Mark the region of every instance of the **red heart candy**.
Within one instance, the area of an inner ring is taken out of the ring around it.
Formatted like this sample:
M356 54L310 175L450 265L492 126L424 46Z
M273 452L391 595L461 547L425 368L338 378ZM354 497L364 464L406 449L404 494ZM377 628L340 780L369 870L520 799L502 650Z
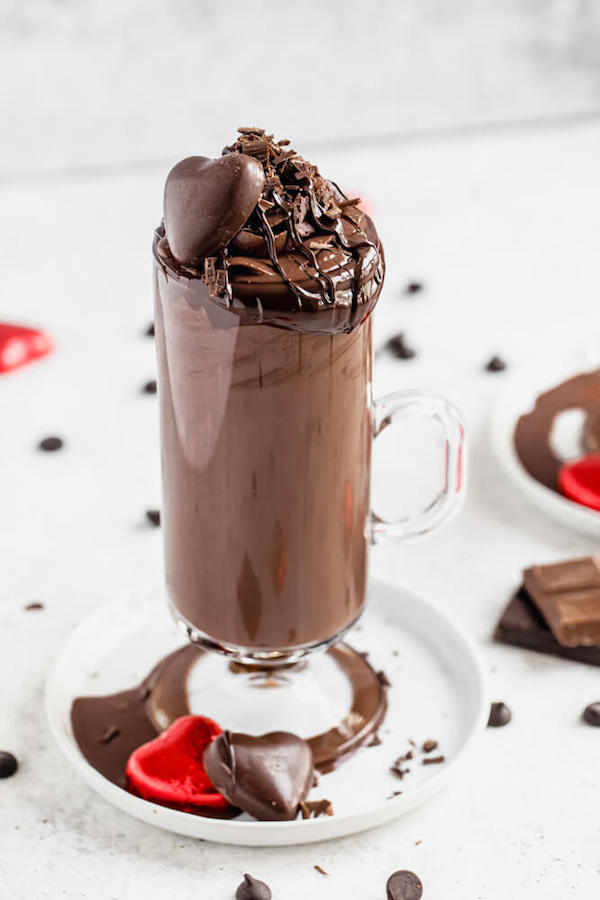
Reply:
M221 728L209 718L191 715L181 717L155 739L137 748L130 756L126 768L127 787L142 798L182 810L191 811L204 807L224 809L230 806L223 796L216 791L206 774L202 761L204 751L214 738L222 733Z
M561 492L571 500L587 507L600 511L600 453L588 455L573 462L564 464L559 470L558 481Z
M45 355L52 351L54 344L52 338L47 333L34 329L7 323L0 323L0 372L8 372Z

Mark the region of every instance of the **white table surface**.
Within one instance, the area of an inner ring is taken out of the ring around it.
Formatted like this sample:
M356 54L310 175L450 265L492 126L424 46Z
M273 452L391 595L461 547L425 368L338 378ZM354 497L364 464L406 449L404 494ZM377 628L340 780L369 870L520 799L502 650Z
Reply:
M491 644L489 636L525 565L592 552L598 543L544 520L506 482L487 443L486 418L506 375L481 371L488 356L498 351L514 368L600 338L598 245L600 234L600 123L569 128L463 137L326 154L316 161L337 180L370 196L389 258L386 288L376 315L377 342L402 328L420 353L411 363L380 356L376 368L376 392L413 385L443 391L463 409L470 428L472 456L468 500L460 519L425 543L375 549L371 568L439 602L483 648L493 699L505 699L515 712L511 726L482 733L468 774L425 807L387 827L332 843L276 850L228 848L162 833L126 817L91 792L69 768L48 734L42 702L46 672L70 630L96 607L119 593L143 592L161 579L161 534L144 524L144 509L160 504L156 398L138 392L155 370L153 342L142 335L151 316L149 239L159 216L163 170L62 180L36 179L0 185L0 291L2 318L47 325L60 344L48 360L0 379L3 430L0 448L0 543L2 551L0 684L0 747L14 751L22 764L18 776L0 783L0 896L8 898L229 898L246 870L270 882L275 898L384 899L386 876L399 867L419 872L428 899L478 900L592 898L600 891L600 732L579 723L581 708L600 697L600 676L596 669ZM59 454L37 453L36 442L51 432L65 436L68 446ZM400 295L404 282L423 278L428 291L411 300ZM24 603L43 600L45 611L23 612ZM326 879L312 868L317 862L331 874Z

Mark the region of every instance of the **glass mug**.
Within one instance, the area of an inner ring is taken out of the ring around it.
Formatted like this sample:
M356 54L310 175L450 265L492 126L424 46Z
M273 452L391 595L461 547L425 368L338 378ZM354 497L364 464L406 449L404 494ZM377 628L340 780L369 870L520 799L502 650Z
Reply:
M431 531L452 516L460 503L464 482L464 428L458 412L441 397L415 392L400 392L372 401L372 326L370 316L351 333L323 334L242 323L238 315L213 299L201 279L182 277L159 262L154 251L155 327L158 361L163 487L163 521L167 594L175 619L191 641L243 663L282 665L337 642L359 617L366 599L368 545L386 539L401 540ZM437 419L444 440L443 485L437 497L419 515L387 522L370 512L370 474L372 441L395 422L416 416Z

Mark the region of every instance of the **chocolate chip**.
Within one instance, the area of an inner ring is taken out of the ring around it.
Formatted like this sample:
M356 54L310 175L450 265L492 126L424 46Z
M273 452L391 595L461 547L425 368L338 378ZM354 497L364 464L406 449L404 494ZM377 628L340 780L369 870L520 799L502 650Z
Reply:
M149 523L150 523L156 527L160 526L161 520L160 511L157 509L147 509L146 512L146 517Z
M503 702L493 702L491 705L489 718L487 723L488 727L502 727L508 724L512 718L512 714L508 706Z
M391 683L388 678L386 674L383 670L379 670L376 674L377 679L382 686L387 688L391 687Z
M588 724L595 727L600 727L600 702L594 702L586 707L582 715L583 720Z
M58 450L62 448L64 444L63 440L59 437L55 436L49 436L40 441L38 445L38 449L48 452L53 452Z
M157 384L156 380L149 380L143 385L142 392L146 394L156 394L157 390Z
M18 762L15 756L11 753L7 751L0 751L0 778L8 778L15 774L18 768Z
M445 756L441 755L434 757L425 757L422 761L422 765L431 765L440 764L445 762Z
M395 791L386 798L386 800L389 800L394 798L402 794L404 792L397 790L399 791Z
M99 737L99 741L104 744L108 744L115 738L120 734L119 729L114 725L108 725Z
M422 753L429 753L435 750L438 746L438 741L430 739L424 742L422 746Z
M424 283L416 281L411 281L405 286L404 291L404 295L414 295L420 293L424 290Z
M273 894L267 884L254 878L250 874L245 874L243 882L238 887L235 894L236 900L271 900Z
M382 741L378 734L375 734L366 746L369 747L374 747L378 746L382 744Z
M41 602L36 601L28 603L24 606L24 610L27 611L43 610L46 606Z
M151 322L148 326L145 332L145 335L149 337L154 337L155 333L155 327L154 322Z
M419 877L415 874L407 870L401 870L392 874L387 882L386 889L388 900L420 900L423 892L423 886Z
M316 871L325 876L327 876L330 874L325 870L320 866L321 865L316 864L313 867Z
M507 366L505 361L501 357L494 355L488 362L485 367L486 371L493 372L497 372L504 371Z
M386 344L386 348L399 359L407 360L415 357L416 351L405 342L405 337L403 333L399 333L399 334L389 339Z

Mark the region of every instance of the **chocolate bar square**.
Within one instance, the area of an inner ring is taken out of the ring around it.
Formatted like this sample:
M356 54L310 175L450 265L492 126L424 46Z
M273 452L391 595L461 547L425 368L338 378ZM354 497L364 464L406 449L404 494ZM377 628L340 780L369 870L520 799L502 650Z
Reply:
M524 584L529 596L534 603L560 644L567 647L593 646L600 645L600 567L597 560L590 557L544 566L535 566L524 570Z
M560 644L557 640L534 604L525 588L521 587L509 602L502 615L495 632L494 639L499 642L596 666L600 666L600 646L576 647L571 648Z

